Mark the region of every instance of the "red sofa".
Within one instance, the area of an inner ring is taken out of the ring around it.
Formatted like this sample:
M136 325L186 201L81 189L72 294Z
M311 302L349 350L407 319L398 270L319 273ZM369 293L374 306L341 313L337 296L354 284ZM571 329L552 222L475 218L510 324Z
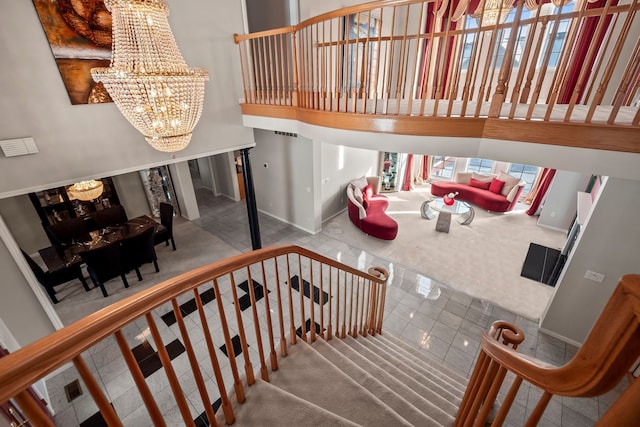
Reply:
M349 217L352 223L365 233L370 236L385 240L393 240L397 236L398 228L398 223L385 213L388 206L388 201L386 196L379 194L380 181L380 177L366 177L367 184L363 186L364 182L362 179L359 187L357 182L350 183L347 188L347 205ZM356 190L356 187L360 189L360 191Z
M455 199L466 201L486 210L496 212L504 212L511 211L515 206L524 188L525 183L516 178L503 173L496 175L485 175L463 172L465 173L457 173L453 182L433 182L431 185L431 191L432 195L441 197L449 193L459 192ZM494 192L489 190L490 184L494 178L506 182L500 192Z

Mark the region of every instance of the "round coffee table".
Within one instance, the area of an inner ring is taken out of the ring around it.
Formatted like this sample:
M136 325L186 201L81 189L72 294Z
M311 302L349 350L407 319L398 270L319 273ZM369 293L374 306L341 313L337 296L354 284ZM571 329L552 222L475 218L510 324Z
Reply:
M444 214L442 220L447 221L446 229L441 230L448 232L448 224L451 216L455 216L458 223L462 225L467 225L471 223L475 216L475 209L469 204L460 200L454 200L453 205L446 205L441 196L424 202L421 207L421 216L426 219L431 219L435 217L435 213L433 211L439 212L439 220L441 220L440 215Z

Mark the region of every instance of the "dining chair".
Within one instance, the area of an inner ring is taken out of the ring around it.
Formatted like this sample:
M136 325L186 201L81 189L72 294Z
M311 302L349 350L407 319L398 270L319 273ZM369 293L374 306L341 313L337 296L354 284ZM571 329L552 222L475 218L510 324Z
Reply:
M108 281L116 277L120 277L126 289L129 285L126 276L127 269L124 260L122 246L118 240L105 246L78 253L87 266L87 270L91 279L97 288L99 286L105 298L108 294L104 285Z
M84 238L87 234L88 231L85 224L85 220L80 217L78 218L73 218L65 220L61 222L50 225L46 228L47 234L53 245L63 245L72 243L76 240Z
M154 245L158 245L160 243L165 242L168 247L169 240L171 240L173 250L175 251L176 247L172 231L173 227L173 222L174 210L173 206L169 203L161 202L159 206L160 210L160 219L161 223L166 229L154 235Z
M30 267L39 283L43 286L54 304L59 302L56 296L55 287L62 284L78 279L80 280L86 292L90 290L82 272L81 268L79 264L71 265L55 272L44 271L36 261L21 249L22 254Z
M97 211L91 215L94 222L98 229L101 229L106 227L111 226L119 225L125 223L128 219L124 207L120 205L114 206Z
M132 237L130 237L122 241L122 247L125 266L127 271L135 270L139 281L143 279L139 268L144 264L153 262L156 272L160 272L154 247L154 229L150 227L142 233Z

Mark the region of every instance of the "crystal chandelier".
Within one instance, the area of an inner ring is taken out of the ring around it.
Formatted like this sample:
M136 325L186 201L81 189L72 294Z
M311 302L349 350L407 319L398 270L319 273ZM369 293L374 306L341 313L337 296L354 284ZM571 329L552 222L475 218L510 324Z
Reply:
M188 68L178 48L168 22L169 9L166 0L105 0L105 5L112 14L112 60L109 68L92 68L91 73L94 80L104 85L108 93L127 120L144 135L148 143L155 149L165 152L174 152L185 148L191 139L192 131L201 116L204 98L204 86L209 77L206 69Z
M83 201L91 201L101 196L104 188L102 182L98 180L90 180L88 181L83 181L74 184L67 189L67 193L68 193L71 199L75 199Z
M481 22L483 26L495 25L504 23L512 7L513 0L485 0L485 2L481 1L476 10L471 16L475 17L479 25Z

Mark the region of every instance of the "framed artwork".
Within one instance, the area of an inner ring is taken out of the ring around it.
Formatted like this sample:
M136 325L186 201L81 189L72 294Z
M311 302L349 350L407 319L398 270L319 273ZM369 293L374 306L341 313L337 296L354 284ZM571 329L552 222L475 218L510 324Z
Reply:
M111 15L105 6L103 0L32 0L51 48L55 60L72 104L80 104L113 102L102 85L94 82L90 73L92 67L108 67L111 59Z

